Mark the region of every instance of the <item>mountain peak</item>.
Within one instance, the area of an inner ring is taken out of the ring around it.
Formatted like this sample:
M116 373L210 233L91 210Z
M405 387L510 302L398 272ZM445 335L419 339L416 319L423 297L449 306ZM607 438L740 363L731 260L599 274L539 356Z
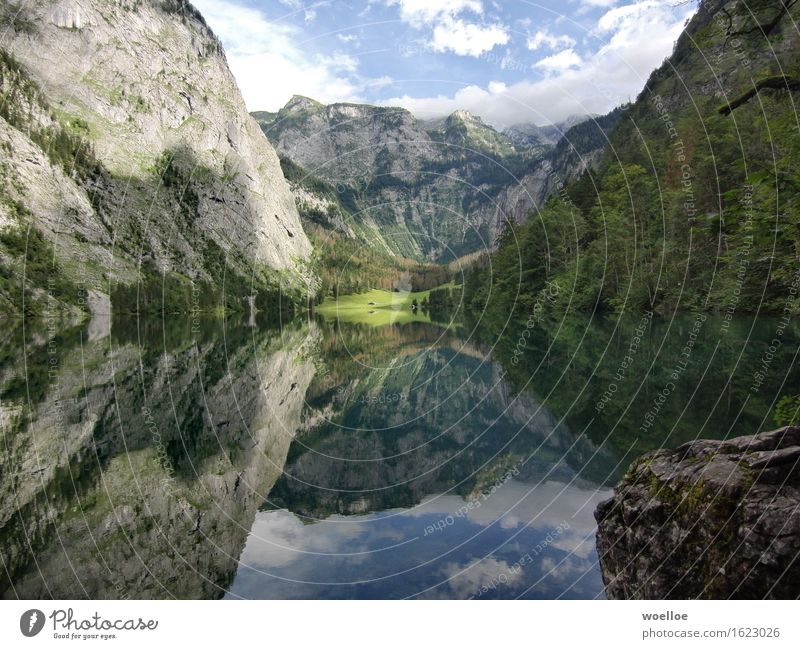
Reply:
M325 105L311 98L299 94L295 94L291 98L284 106L283 110L289 111L315 109L324 107Z
M448 117L448 121L457 121L478 123L482 123L481 118L472 114L472 113L465 109L457 109Z

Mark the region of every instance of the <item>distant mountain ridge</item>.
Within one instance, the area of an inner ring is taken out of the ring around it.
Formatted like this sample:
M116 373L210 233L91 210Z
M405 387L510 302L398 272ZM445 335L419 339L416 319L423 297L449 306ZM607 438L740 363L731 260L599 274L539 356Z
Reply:
M254 116L280 156L307 173L309 183L292 183L301 213L309 202L309 187L317 179L337 189L346 221L376 246L396 254L425 261L448 262L464 254L491 249L508 220L523 221L534 206L541 205L554 188L552 169L568 180L574 178L595 160L605 144L605 132L619 116L618 112L599 120L572 118L573 126L532 127L526 136L520 127L502 133L466 110L458 110L442 119L420 120L404 108L345 103L325 105L310 98L296 95L278 112L254 112ZM590 147L574 148L574 156L562 156L561 149L570 149L570 132L579 126L598 132Z
M599 115L573 115L558 123L541 126L531 123L520 123L512 125L503 129L502 133L508 137L516 147L522 147L554 145L574 126L586 121L600 117Z

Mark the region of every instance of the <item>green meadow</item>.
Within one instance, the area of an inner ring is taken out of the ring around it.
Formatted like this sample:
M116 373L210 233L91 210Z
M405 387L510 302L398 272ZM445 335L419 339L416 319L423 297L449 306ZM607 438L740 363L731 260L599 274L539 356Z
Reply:
M419 306L433 291L460 287L451 282L426 291L410 292L395 292L378 289L373 289L363 293L340 295L338 299L328 298L314 309L327 319L335 319L345 322L368 324L374 326L383 326L393 324L403 324L411 322L431 322L431 317L420 308L412 309L414 299Z

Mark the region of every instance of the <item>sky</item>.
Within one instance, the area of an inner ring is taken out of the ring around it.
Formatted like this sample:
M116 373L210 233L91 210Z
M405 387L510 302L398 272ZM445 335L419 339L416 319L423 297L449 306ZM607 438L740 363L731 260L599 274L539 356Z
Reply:
M602 114L637 96L649 75L671 52L675 41L696 7L696 0L496 0L321 0L193 0L225 47L228 62L250 110L278 111L295 93L326 103L353 102L405 107L421 118L443 117L457 109L466 109L498 128L525 123L550 124L575 115Z

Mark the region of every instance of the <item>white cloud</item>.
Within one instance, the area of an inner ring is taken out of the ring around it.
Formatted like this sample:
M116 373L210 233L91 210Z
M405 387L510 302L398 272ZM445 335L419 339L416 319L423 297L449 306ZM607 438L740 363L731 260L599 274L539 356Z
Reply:
M432 28L430 47L434 52L452 52L458 55L477 57L499 45L508 44L510 37L506 27L498 23L485 24L465 21L461 16L467 12L483 16L484 11L482 3L478 0L387 0L387 5L399 7L401 20L415 28L422 29Z
M554 35L546 29L538 31L527 39L527 46L530 50L534 51L544 47L551 49L555 49L559 47L573 47L576 43L575 39L568 35Z
M429 497L409 511L409 515L419 517L437 513L441 521L449 514L455 517L465 516L469 521L482 527L498 525L503 529L516 529L523 525L545 531L552 531L567 520L569 528L557 535L551 546L585 559L593 549L585 540L590 539L595 527L593 512L599 502L610 496L610 490L586 488L573 483L569 484L552 481L542 481L534 487L530 484L522 483L512 479L482 500L480 506L469 509L466 514L457 514L465 501L458 496L438 495Z
M358 61L354 56L339 52L335 52L329 56L318 56L316 60L318 64L332 70L353 73L357 71L358 65Z
M592 7L596 7L607 8L612 6L616 4L618 0L582 0L582 5Z
M257 571L277 577L283 585L277 585L278 591L302 597L314 597L314 583L320 581L320 569L330 575L341 569L341 574L352 575L353 566L359 564L359 574L366 578L388 576L379 549L395 546L408 539L409 529L424 535L426 525L452 517L455 525L498 526L502 530L533 531L540 540L551 534L550 547L568 555L553 562L549 551L542 554L542 568L553 578L574 579L590 570L596 524L593 513L598 503L611 495L610 490L550 481L527 484L511 479L465 510L465 500L460 496L449 494L431 495L410 509L396 510L390 514L333 515L310 526L285 509L257 513L239 561L249 571ZM446 596L467 597L494 583L518 583L524 576L514 564L500 558L477 556L461 550L439 569L440 576L448 581ZM434 554L453 552L447 531L428 536ZM503 546L509 550L518 549L520 558L533 548L510 542Z
M483 14L483 6L479 0L388 0L388 5L400 7L400 19L416 27L434 24L446 17L454 17L465 11L470 11L477 14Z
M490 556L482 559L474 559L466 565L462 565L456 562L450 562L444 565L441 570L442 577L446 579L453 597L457 599L464 599L477 595L482 588L487 588L492 584L502 583L504 586L517 583L523 579L522 571L512 570L512 566L505 561Z
M308 553L328 555L337 555L346 547L353 552L362 549L367 550L364 531L369 524L369 517L354 517L350 519L339 516L334 516L327 520L318 521L313 527L305 524L291 512L282 510L259 513L253 523L250 536L240 559L244 565L261 570L273 570L295 564Z
M508 43L509 35L501 25L495 24L484 26L466 23L461 20L448 18L437 25L433 31L432 49L437 52L453 51L457 55L478 57L485 52L492 50L496 45L502 45Z
M596 31L600 33L606 33L624 26L626 21L633 16L646 17L644 13L649 10L657 9L663 4L656 0L642 0L636 3L626 5L609 10L599 19Z
M442 116L460 108L481 116L494 126L501 127L521 122L554 123L576 114L605 113L621 103L638 95L652 70L659 66L670 53L687 19L695 9L688 7L675 8L658 0L642 0L611 9L600 18L592 35L598 39L601 45L591 54L586 54L580 68L569 67L560 71L555 68L546 71L543 79L518 82L501 89L466 85L450 96L415 97L397 96L380 103L389 105L400 105L425 118ZM563 63L569 62L565 55Z
M317 6L328 4L327 2L316 2L313 6L309 4L304 4L303 0L279 0L280 4L284 5L296 13L302 12L307 23L314 21L317 15L316 8Z
M383 76L381 77L364 79L362 83L365 88L371 88L373 89L378 88L385 87L394 83L394 79L389 76Z
M195 4L224 44L229 65L237 81L249 110L278 110L295 94L303 94L323 102L346 101L364 101L363 89L375 85L386 85L385 78L377 80L362 77L358 73L358 60L350 55L336 52L326 55L317 54L302 44L302 34L296 27L267 20L259 10L241 6L230 0L193 0Z
M541 69L548 73L559 73L582 65L582 59L574 50L570 48L553 55L543 58L535 63L534 67Z

